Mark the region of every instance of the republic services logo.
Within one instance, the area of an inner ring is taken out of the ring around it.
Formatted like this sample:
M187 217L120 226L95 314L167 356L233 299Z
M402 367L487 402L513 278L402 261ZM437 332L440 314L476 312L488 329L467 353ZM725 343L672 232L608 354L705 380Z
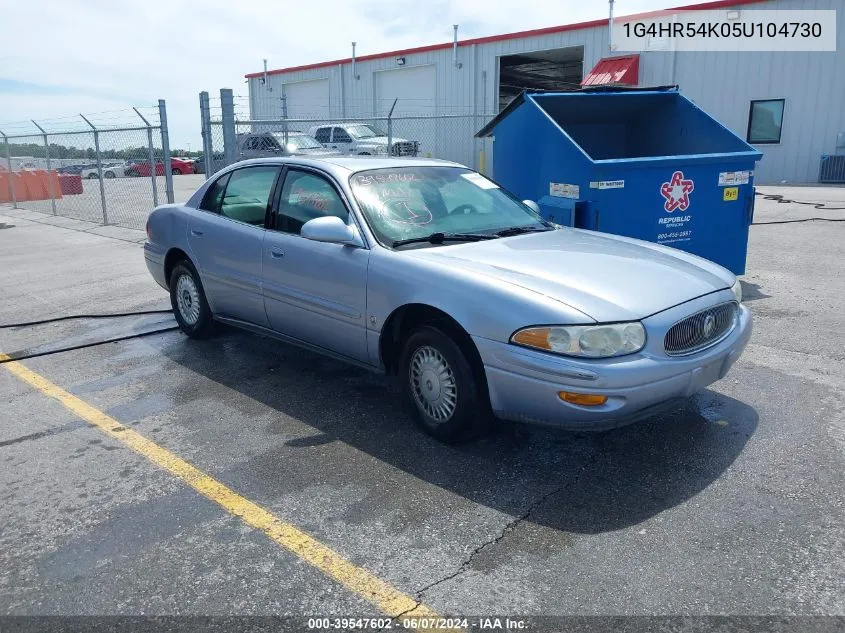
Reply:
M665 198L664 208L666 212L670 213L678 210L685 211L690 205L690 194L694 189L694 182L690 179L685 179L682 171L675 171L670 181L662 183L660 190L661 195Z

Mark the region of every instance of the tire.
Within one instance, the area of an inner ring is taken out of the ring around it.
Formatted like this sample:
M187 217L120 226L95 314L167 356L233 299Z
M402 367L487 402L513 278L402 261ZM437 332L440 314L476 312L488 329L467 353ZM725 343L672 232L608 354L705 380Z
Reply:
M457 443L477 437L487 431L491 417L489 403L485 390L478 380L466 353L453 338L437 327L426 325L414 331L405 342L400 360L399 373L405 395L415 422L428 434L445 443Z
M171 273L169 283L172 309L177 322L182 332L191 338L200 339L208 337L211 333L213 325L212 313L206 299L203 287L194 266L188 260L183 260L175 265Z
M95 173L92 173L87 176L87 179L97 179L98 177L99 176Z
M181 175L182 173L180 169L176 168L171 170L173 176L174 175Z
M105 171L104 177L108 179L115 178L115 173L110 171L106 172Z
M369 152L360 152L359 155L364 156L369 156L372 154Z
M133 170L129 170L126 172L127 176L134 177L138 177L139 175L139 173L137 171Z

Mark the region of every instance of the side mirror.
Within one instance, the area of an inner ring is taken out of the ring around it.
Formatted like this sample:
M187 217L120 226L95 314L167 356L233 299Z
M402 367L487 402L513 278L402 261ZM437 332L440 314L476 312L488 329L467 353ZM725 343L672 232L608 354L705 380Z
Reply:
M532 200L523 200L522 203L526 206L533 210L533 211L539 215L541 215L541 210L537 203Z
M335 216L326 216L310 220L303 225L301 229L301 236L307 239L320 242L344 244L358 244L356 232L352 226L346 224L339 218Z

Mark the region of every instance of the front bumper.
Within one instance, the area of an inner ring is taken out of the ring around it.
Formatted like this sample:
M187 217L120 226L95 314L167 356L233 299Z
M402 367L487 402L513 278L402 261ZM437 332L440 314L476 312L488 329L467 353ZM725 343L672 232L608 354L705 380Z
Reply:
M736 326L727 337L714 346L689 356L669 357L662 352L662 333L678 320L712 304L714 300L710 295L643 320L650 338L643 351L633 355L601 360L588 360L563 357L478 337L474 339L484 363L491 405L496 415L502 419L549 425L576 430L602 430L626 425L664 410L725 376L747 345L752 329L751 313L740 305ZM564 402L558 395L559 391L606 395L609 399L602 406L586 407Z

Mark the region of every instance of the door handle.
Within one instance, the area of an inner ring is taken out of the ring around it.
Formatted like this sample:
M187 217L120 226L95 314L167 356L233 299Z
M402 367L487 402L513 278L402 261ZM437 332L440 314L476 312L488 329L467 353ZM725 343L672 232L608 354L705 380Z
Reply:
M191 235L198 237L202 236L203 235L203 231L198 230L194 229L191 229Z
M273 248L269 249L269 250L271 257L276 258L281 258L284 256L284 252L280 250Z

